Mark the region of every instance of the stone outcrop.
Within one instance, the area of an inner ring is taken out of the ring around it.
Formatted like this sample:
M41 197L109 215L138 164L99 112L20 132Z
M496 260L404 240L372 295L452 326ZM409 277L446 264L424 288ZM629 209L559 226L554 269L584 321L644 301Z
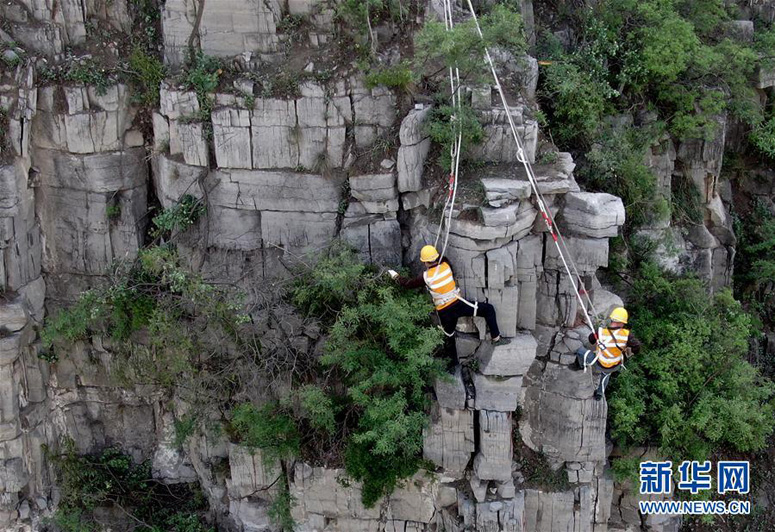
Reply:
M607 407L605 401L595 401L592 396L599 377L589 372L574 372L560 364L549 362L543 368L537 361L525 378L529 383L525 390L523 413L524 422L519 424L523 440L532 448L540 451L556 462L604 461L606 457L605 444L605 423Z

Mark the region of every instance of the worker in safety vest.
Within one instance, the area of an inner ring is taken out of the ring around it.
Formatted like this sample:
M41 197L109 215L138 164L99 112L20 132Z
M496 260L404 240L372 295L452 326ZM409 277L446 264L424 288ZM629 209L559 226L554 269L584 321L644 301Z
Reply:
M403 279L393 270L388 271L391 277L404 287L415 288L427 286L438 314L442 329L449 339L454 336L458 319L465 316L480 316L484 318L491 335L492 341L496 346L509 342L501 337L497 322L495 309L491 304L484 302L470 302L460 297L460 289L456 285L451 267L448 260L439 261L440 256L436 248L430 245L426 245L421 249L420 260L424 263L426 270L423 274L412 279ZM447 349L450 370L457 364L457 357L454 342L450 342L452 346Z
M628 321L628 312L623 307L616 307L609 316L609 323L607 327L600 327L596 333L594 332L589 335L589 343L596 346L595 352L580 347L576 352L577 359L571 369L581 370L587 367L594 367L602 373L599 385L594 394L596 400L602 399L611 374L620 370L625 356L638 353L641 344L631 333L629 329L625 328Z

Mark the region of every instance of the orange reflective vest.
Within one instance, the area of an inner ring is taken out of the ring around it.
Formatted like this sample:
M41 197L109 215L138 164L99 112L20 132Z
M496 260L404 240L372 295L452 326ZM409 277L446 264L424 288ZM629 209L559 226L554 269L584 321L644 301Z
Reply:
M597 352L598 356L598 361L604 368L611 368L622 362L624 354L623 351L627 344L630 332L628 329L610 329L600 327L597 334L598 342Z
M437 310L441 310L449 306L459 299L459 290L456 286L450 266L445 261L437 266L431 268L423 273L423 278L430 292Z

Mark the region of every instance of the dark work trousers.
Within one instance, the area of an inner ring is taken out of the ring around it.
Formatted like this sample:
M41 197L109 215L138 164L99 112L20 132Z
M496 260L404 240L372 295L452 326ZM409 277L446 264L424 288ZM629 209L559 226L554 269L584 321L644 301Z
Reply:
M445 352L448 358L448 369L452 369L458 364L454 335L456 328L457 322L460 317L468 317L474 315L474 308L462 301L459 300L442 310L437 311L441 325L448 337L445 343ZM500 333L497 322L495 309L491 304L479 301L475 316L484 317L492 338L498 337Z
M590 367L595 369L595 371L601 373L601 376L599 384L596 390L596 394L602 396L605 394L605 390L612 374L621 370L621 363L620 363L610 368L603 367L599 362L592 363L596 356L595 352L585 349L582 347L576 351L577 360L580 367Z

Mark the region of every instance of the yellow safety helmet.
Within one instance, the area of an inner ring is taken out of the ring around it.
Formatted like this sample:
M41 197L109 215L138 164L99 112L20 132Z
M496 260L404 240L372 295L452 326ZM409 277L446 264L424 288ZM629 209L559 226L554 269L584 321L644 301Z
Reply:
M628 321L628 313L626 309L622 307L616 307L611 313L609 317L611 321L619 322L626 324Z
M437 250L434 246L430 245L426 245L421 249L420 256L420 260L423 262L432 262L439 258L439 254Z

